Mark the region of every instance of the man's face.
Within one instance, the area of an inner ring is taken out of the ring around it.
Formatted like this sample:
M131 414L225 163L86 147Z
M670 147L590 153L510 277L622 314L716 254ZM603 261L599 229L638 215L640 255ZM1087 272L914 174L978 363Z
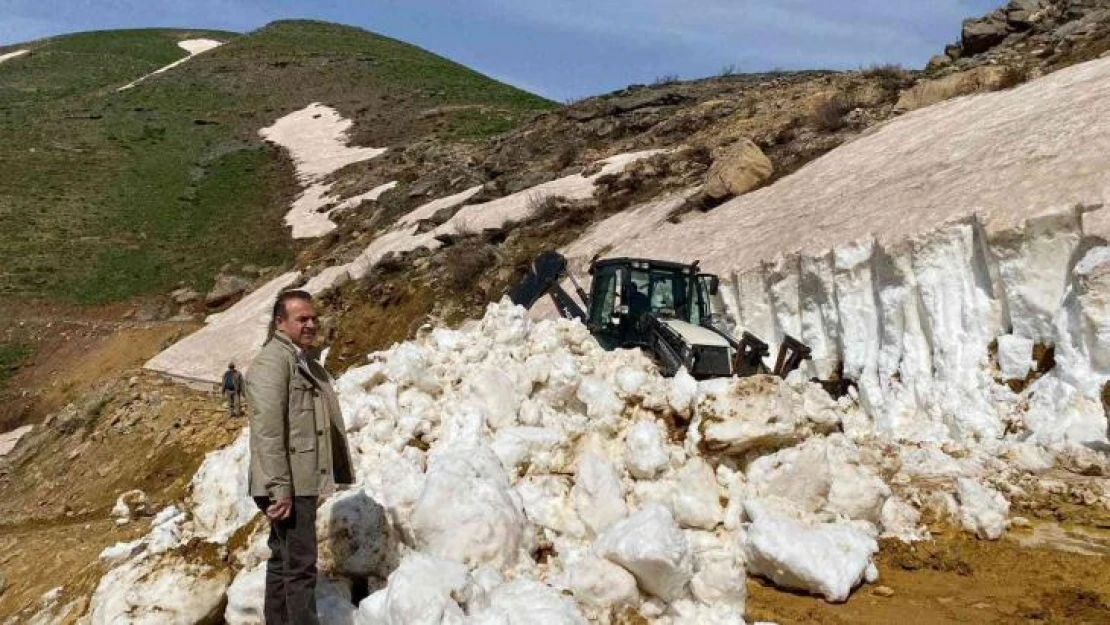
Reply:
M276 328L288 336L295 344L303 349L308 349L314 345L317 335L317 313L312 303L302 299L290 299L285 302L285 316L276 318Z

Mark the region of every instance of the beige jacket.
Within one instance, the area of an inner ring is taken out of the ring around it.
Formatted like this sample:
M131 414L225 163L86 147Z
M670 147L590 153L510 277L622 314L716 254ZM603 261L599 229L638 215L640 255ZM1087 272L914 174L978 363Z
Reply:
M353 464L347 443L344 424L331 377L312 356L298 357L299 351L285 334L277 332L263 347L249 369L246 382L250 429L250 467L249 482L251 495L275 498L326 494L335 484L353 484Z

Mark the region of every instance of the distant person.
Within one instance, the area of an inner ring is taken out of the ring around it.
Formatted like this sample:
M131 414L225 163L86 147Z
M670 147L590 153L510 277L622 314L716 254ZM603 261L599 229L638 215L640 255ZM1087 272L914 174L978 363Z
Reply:
M236 368L234 363L229 363L228 368L223 375L222 384L222 391L228 403L228 411L229 417L236 417L242 415L242 398L245 391L243 376Z
M333 491L336 485L353 483L352 463L339 404L330 376L312 354L317 332L317 314L310 294L293 289L279 295L273 307L273 333L251 365L247 381L250 433L250 493L271 522L268 544L272 553L267 563L264 617L266 625L318 625L315 595L317 572L316 512L318 499Z

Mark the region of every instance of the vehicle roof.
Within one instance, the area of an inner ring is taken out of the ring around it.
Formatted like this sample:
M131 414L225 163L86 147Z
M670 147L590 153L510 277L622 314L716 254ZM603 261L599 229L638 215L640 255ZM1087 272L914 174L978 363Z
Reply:
M689 270L692 265L683 263L655 259L624 257L617 257L598 260L594 262L594 267L601 268L613 265L626 265L634 262L641 263L645 263L653 267L676 270Z

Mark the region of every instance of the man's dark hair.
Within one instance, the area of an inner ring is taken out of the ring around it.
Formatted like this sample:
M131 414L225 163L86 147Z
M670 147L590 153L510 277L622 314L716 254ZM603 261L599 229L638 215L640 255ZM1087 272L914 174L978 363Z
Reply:
M287 313L286 306L286 302L296 299L302 300L310 303L313 302L312 295L306 291L293 289L284 291L279 294L273 306L272 318L275 322L279 318L285 318Z

